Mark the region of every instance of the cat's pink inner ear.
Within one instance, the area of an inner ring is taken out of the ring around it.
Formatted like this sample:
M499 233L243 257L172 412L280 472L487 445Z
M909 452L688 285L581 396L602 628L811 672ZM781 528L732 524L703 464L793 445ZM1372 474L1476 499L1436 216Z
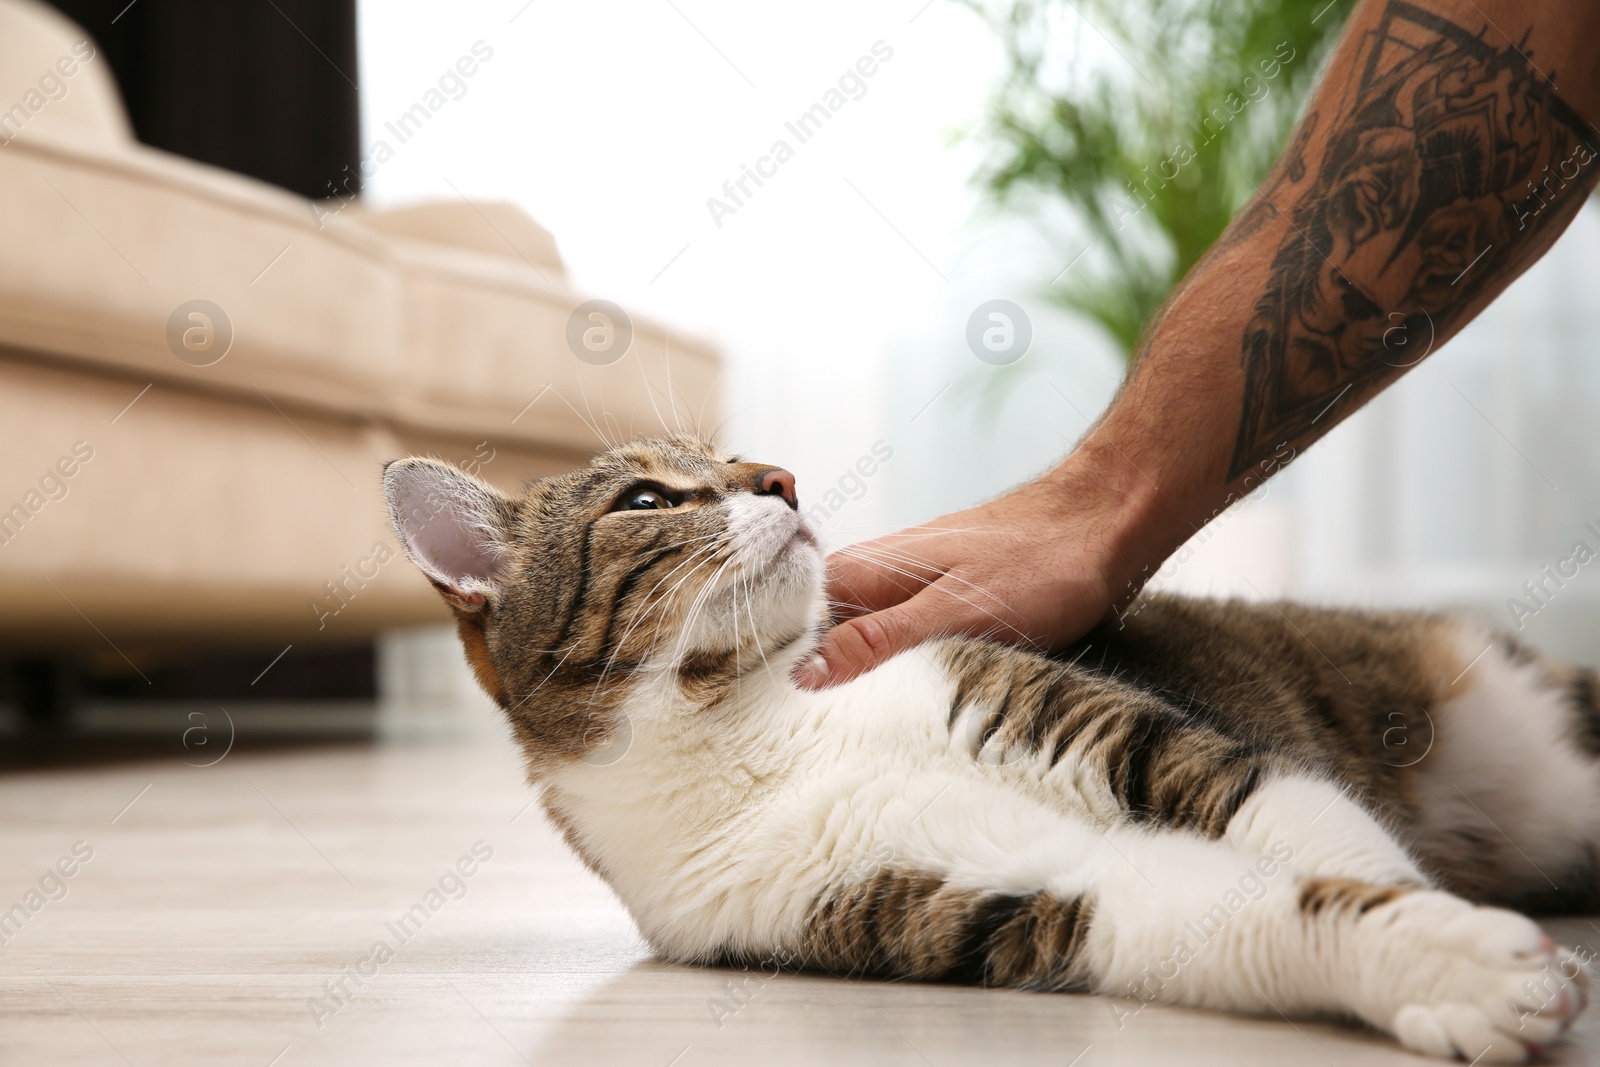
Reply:
M384 485L392 520L407 556L435 582L447 598L468 611L480 607L502 572L506 558L505 497L448 464L414 457L392 463L384 471Z

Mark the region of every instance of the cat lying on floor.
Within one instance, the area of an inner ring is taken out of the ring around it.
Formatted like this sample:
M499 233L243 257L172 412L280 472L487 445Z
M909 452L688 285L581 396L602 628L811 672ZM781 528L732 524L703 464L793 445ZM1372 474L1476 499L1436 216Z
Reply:
M1519 914L1479 904L1593 909L1600 900L1600 715L1595 674L1551 662L1471 625L1443 617L1155 598L1122 629L1104 627L1056 658L969 638L931 641L851 683L821 693L798 690L789 677L824 625L823 558L786 473L682 436L626 444L512 499L443 463L414 457L387 466L385 488L402 545L451 605L475 675L506 713L549 815L581 858L615 890L654 949L676 962L796 965L838 974L1099 993L1241 1012L1359 1018L1421 1053L1486 1062L1520 1062L1561 1036L1587 1003L1583 963ZM1426 755L1394 759L1397 723Z

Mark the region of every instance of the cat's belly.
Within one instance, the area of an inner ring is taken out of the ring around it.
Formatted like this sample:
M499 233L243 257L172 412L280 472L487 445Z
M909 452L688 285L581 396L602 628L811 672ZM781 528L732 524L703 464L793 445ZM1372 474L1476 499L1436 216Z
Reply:
M1058 755L1050 749L1006 742L999 734L984 737L986 710L981 705L962 708L949 732L947 757L950 771L956 773L956 766L977 768L984 777L1003 788L1019 792L1075 818L1102 826L1110 825L1124 815L1108 784L1105 769L1084 750L1070 748Z
M758 730L774 747L763 753L756 742L740 746L742 766L782 766L783 783L751 802L672 812L698 824L701 834L677 840L690 851L674 856L659 853L635 875L612 881L651 944L672 958L693 959L708 945L747 946L769 941L777 931L799 928L822 898L841 885L863 882L885 868L936 872L955 883L1037 885L1061 867L1062 850L1088 850L1115 816L1115 803L1103 781L1069 752L1053 761L1047 753L1003 752L975 742L964 716L951 717L956 681L936 660L915 653L902 656L826 703L795 707L793 720L761 723ZM677 776L702 774L691 762L677 765Z
M704 960L712 949L758 956L792 940L807 926L819 904L845 887L866 884L888 871L929 876L955 888L1027 890L1048 883L1069 898L1080 886L1061 879L1074 866L1067 858L1090 855L1103 841L1101 828L1040 787L1027 788L1003 769L948 757L917 767L884 768L867 775L842 766L772 797L761 811L750 813L741 828L698 850L690 863L663 865L655 877L615 886L650 944L669 959Z

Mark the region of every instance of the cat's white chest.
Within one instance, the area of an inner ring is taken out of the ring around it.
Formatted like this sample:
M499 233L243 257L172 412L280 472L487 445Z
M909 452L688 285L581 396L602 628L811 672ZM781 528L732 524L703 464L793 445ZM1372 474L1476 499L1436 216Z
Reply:
M634 747L614 766L577 768L560 787L609 881L659 949L689 937L725 943L801 920L826 889L885 866L947 870L964 868L967 856L985 856L990 870L1007 866L1006 854L1024 855L1034 841L1111 819L1112 798L1068 756L1046 766L1037 754L992 751L964 732L973 713L961 708L951 724L956 682L932 655L913 650L851 685L809 694L785 685L698 718L661 718L659 709L634 707Z

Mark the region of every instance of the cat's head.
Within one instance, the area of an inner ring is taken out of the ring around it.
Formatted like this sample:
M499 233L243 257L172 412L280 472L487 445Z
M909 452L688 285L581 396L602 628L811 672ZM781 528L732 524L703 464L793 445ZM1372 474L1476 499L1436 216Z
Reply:
M609 743L622 702L642 686L665 687L661 695L713 700L733 679L753 670L786 672L822 619L822 555L815 535L798 505L792 474L770 464L746 462L694 437L670 436L611 448L577 471L536 481L513 498L445 463L418 457L388 464L383 480L394 526L405 550L453 608L468 658L481 684L507 712L533 763L558 763Z

